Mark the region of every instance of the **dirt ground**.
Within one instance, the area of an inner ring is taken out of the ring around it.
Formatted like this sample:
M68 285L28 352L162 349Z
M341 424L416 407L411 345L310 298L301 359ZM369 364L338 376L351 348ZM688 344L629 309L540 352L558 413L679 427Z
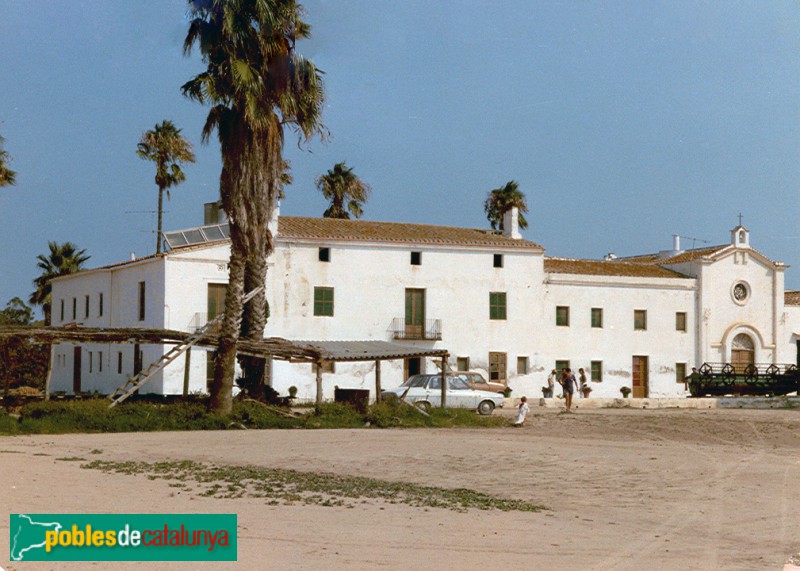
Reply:
M788 557L800 551L800 410L587 410L569 414L535 410L524 428L392 430L299 430L0 437L0 513L238 513L239 526L238 563L109 563L9 564L8 516L0 517L0 566L7 570L82 569L270 570L275 569L483 569L491 567L541 569L781 569ZM80 463L56 459L66 457L111 460L190 460L320 471L448 487L463 487L547 505L549 510L536 513L471 510L467 513L376 502L350 508L296 505L269 506L264 499L215 499L177 492L164 481L81 469Z

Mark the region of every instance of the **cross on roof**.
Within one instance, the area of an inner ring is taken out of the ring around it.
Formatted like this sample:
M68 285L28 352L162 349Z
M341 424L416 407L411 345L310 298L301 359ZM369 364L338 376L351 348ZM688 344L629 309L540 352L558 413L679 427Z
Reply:
M740 212L738 216L739 220L739 226L742 226L742 220L743 216L741 212Z

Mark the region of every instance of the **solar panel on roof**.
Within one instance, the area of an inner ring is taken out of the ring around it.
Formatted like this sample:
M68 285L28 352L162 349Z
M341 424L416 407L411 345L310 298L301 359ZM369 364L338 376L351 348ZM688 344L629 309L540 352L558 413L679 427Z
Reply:
M200 244L229 238L229 224L221 224L209 225L164 233L165 240L171 249L179 247Z

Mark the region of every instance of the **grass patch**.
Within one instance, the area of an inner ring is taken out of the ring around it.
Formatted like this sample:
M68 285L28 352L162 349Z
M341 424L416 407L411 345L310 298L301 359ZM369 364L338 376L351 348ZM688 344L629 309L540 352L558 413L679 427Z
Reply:
M81 400L35 402L22 407L19 419L0 413L0 434L41 434L205 430L221 430L233 428L272 429L305 428L318 429L375 427L379 428L400 427L487 427L508 426L509 419L499 416L481 416L470 410L460 409L434 409L429 417L408 406L395 401L372 404L366 413L359 412L346 403L325 403L302 414L292 415L288 410L251 401L235 401L232 414L227 418L209 414L204 401L183 402L135 401L123 403L112 409L108 409L109 401L105 399L85 399Z
M283 505L296 504L349 507L372 501L403 504L421 508L440 508L465 512L469 509L536 512L547 508L526 501L503 498L464 488L453 489L387 481L363 477L341 476L328 473L307 472L251 466L215 465L186 461L152 463L142 462L113 462L98 460L81 465L82 468L100 470L104 472L144 476L150 479L162 479L183 484L190 482L196 486L193 493L204 497L227 498L262 498L270 505Z

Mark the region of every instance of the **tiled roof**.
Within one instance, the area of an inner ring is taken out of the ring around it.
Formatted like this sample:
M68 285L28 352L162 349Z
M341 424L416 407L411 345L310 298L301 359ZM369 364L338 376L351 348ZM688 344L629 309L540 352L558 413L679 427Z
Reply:
M800 306L800 291L795 290L793 291L785 291L784 296L784 301L785 305Z
M685 263L706 256L712 255L730 246L730 244L715 246L684 251L675 256L669 257L662 257L658 254L650 254L621 258L617 259L622 262L641 264L654 264L661 265Z
M542 249L541 245L522 239L513 239L491 230L464 228L419 224L303 217L294 217L280 216L279 222L278 238L288 238L353 241L448 245L487 246L534 249Z
M623 276L657 278L678 278L689 279L689 276L653 264L631 263L624 261L585 260L557 258L546 258L544 262L544 273L607 276Z

